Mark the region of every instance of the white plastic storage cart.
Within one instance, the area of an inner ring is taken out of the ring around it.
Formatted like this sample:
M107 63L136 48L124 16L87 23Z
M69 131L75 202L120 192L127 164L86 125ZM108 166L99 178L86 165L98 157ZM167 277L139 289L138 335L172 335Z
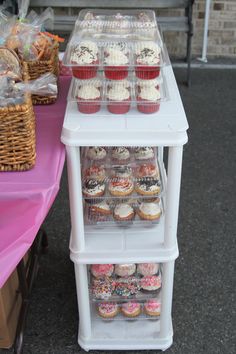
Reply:
M71 258L75 265L75 269L80 320L78 342L84 350L99 349L117 349L121 350L136 349L166 349L171 345L173 333L171 315L174 268L174 262L178 255L177 237L177 229L183 146L187 141L187 133L188 125L174 75L171 66L165 66L163 71L167 84L169 100L161 104L160 110L157 114L147 115L141 115L137 113L137 117L104 115L94 117L78 113L77 104L73 102L68 102L62 133L62 141L66 146L69 183L70 205L72 226L70 244ZM159 163L162 171L165 188L165 195L163 199L164 213L159 223L150 228L143 226L132 228L108 227L99 229L91 225L85 225L84 220L81 174L81 148L89 146L157 146ZM88 264L106 264L133 263L153 262L162 263L161 313L159 321L147 320L144 327L142 320L131 321L123 320L106 322L99 318L94 310L94 304L90 301L88 271ZM168 166L166 171L163 160L163 152L164 148L168 149Z

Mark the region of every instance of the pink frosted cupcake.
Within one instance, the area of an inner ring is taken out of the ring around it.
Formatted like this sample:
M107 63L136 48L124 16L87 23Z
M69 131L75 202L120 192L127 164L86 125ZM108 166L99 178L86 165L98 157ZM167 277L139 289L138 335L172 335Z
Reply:
M99 62L98 55L98 48L96 43L91 41L84 41L74 46L71 53L71 64L75 64L72 68L73 76L80 79L88 79L92 78L96 76Z
M114 270L114 268L113 264L93 264L92 266L91 264L90 270L93 276L97 278L110 277L112 274Z
M114 114L124 114L128 112L130 109L131 99L130 86L130 85L126 80L121 82L110 83L107 90L107 97L108 103L107 107L109 111L110 112Z
M140 303L138 303L133 301L131 302L127 302L123 304L122 303L121 311L124 316L132 318L139 316L141 312L141 307Z
M149 275L142 278L140 282L141 286L141 289L145 292L153 292L159 290L161 286L161 278L160 276L152 275L154 276Z
M156 317L160 316L161 308L161 302L156 299L149 299L144 305L144 312L149 316L153 317L157 316Z
M86 83L83 85L79 86L77 93L77 94L78 103L77 101L78 109L81 113L90 114L95 113L99 111L101 107L101 92L100 87L98 82L93 82L95 83Z
M149 41L144 41L142 42L138 42L135 47L136 67L136 76L141 79L148 80L153 79L159 76L160 70L160 54L161 50L159 46L155 42Z
M97 308L98 312L98 313L102 318L106 318L106 319L110 318L114 318L119 312L119 307L117 303L113 302L101 302L103 303L99 303Z
M106 78L113 80L121 80L125 79L128 75L128 65L129 61L127 44L124 42L118 42L116 43L110 43L108 47L105 48L104 53L105 74Z
M159 271L159 264L157 263L142 263L137 265L137 272L140 274L144 276L149 276L157 274Z

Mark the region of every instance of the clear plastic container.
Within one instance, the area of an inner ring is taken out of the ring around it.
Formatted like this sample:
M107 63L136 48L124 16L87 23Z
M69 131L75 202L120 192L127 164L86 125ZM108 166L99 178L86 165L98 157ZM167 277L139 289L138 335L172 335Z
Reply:
M74 76L80 79L87 79L94 78L99 70L103 70L107 79L118 80L125 79L128 75L129 70L134 70L137 77L146 80L153 79L159 76L160 69L167 61L166 51L163 47L163 43L155 18L155 13L151 11L140 12L139 10L131 10L116 12L112 10L86 10L81 12L75 26L68 44L66 50L63 60L63 65L72 67L72 71Z
M139 270L140 265L136 264L121 264L117 265L107 264L94 265L90 266L90 272L88 272L89 280L89 288L90 300L91 302L100 303L101 301L123 303L131 301L136 301L140 303L157 297L161 290L161 284L162 280L161 275L161 264L155 263L146 263L141 265L145 271L142 275Z
M115 114L125 114L129 112L133 113L138 112L146 114L150 114L158 112L160 108L161 102L168 100L167 88L165 79L160 75L159 78L151 80L143 80L135 78L134 74L130 73L127 79L118 81L109 80L104 77L104 75L97 75L95 79L85 80L73 79L67 98L69 102L76 102L78 106L78 111L84 114L106 115L110 113ZM135 116L131 114L130 117Z
M141 221L145 224L157 224L163 212L162 203L160 198L164 191L163 172L159 165L157 157L157 149L150 147L87 147L82 150L82 188L84 200L85 223L92 225L109 225L113 224L126 226L135 224Z

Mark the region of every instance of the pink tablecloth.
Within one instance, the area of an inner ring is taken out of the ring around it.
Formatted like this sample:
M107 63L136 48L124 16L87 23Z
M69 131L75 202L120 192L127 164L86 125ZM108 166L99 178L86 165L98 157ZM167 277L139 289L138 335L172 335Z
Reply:
M35 107L36 119L36 150L37 154L36 165L32 170L24 172L4 172L0 173L0 289L4 283L31 245L54 200L59 189L60 180L65 158L65 150L60 141L61 130L66 106L66 97L70 82L70 78L66 77L60 77L60 86L59 97L56 103L52 105Z

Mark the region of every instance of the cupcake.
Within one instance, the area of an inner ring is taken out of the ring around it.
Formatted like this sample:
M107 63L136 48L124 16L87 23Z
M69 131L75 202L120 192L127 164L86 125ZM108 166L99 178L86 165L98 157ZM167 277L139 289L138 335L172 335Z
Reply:
M95 198L103 196L105 192L105 185L103 182L91 179L92 180L86 180L84 183L82 190L84 197L91 198ZM84 199L88 202L91 202L87 199Z
M86 169L84 173L84 177L86 180L90 179L94 179L100 181L104 181L106 175L105 172L104 166L102 166L92 165L92 166Z
M90 208L90 214L93 214L93 217L97 215L99 216L102 215L108 216L112 214L112 212L108 203L104 200L103 201L92 205Z
M149 114L154 113L158 111L160 107L160 100L161 96L160 91L158 86L154 86L150 85L151 86L145 86L139 89L137 95L137 107L138 111L142 113Z
M138 160L145 160L152 159L154 156L154 151L152 147L138 147L136 148L135 149L135 158Z
M79 86L77 93L77 101L78 109L81 113L90 114L95 113L99 111L101 107L101 92L99 84L99 82L92 82L88 84L86 83L84 84Z
M118 296L125 298L129 297L134 296L141 290L139 278L138 280L135 276L127 276L129 277L121 278L117 279L115 283L115 288L114 293Z
M159 276L154 275L152 276L146 276L144 277L140 280L141 290L145 292L154 292L161 288L161 277Z
M148 301L144 303L144 312L149 316L153 317L158 316L156 317L160 316L161 308L161 302L156 299L149 299Z
M135 187L136 192L141 195L146 196L151 196L160 194L161 190L161 184L159 179L158 178L146 177L138 180L137 181Z
M94 160L97 161L105 159L105 158L107 154L106 149L102 147L95 146L93 147L89 147L87 152L87 156L90 160Z
M127 302L123 304L122 304L121 308L121 312L124 316L132 318L139 316L141 312L141 307L140 303L132 301L133 302L129 301L131 302Z
M136 270L136 265L134 264L116 264L115 267L115 274L121 277L126 277L134 274Z
M110 277L112 274L114 270L114 268L113 264L92 264L90 268L90 270L92 274L95 278L99 278Z
M158 203L154 203L142 202L137 209L137 213L142 220L148 220L152 221L159 220L161 216L161 209Z
M106 278L101 278L99 279L94 279L92 285L92 293L96 300L97 299L104 300L108 300L112 295L114 291L115 287L114 283L113 283L112 279Z
M73 76L80 79L88 79L92 78L96 76L99 62L98 57L98 49L97 44L91 41L84 41L74 46L71 53L71 64L75 64L72 68Z
M119 312L119 307L117 303L113 302L102 302L98 304L97 309L99 316L103 317L101 318L106 318L110 319L115 317Z
M130 155L129 149L125 147L113 147L112 150L112 158L114 162L118 163L127 163L129 161Z
M149 177L159 177L159 172L157 166L153 164L149 163L150 164L144 164L137 166L136 171L136 175L138 178Z
M131 195L134 189L134 185L132 180L128 178L114 178L109 182L108 189L111 195L116 196L126 196Z
M149 41L144 41L142 42L138 42L135 47L136 67L136 76L139 78L148 80L153 79L159 76L160 70L160 54L161 50L159 46L155 42Z
M105 74L106 78L113 80L120 80L125 79L128 75L128 66L129 62L127 42L116 42L114 43L110 43L104 50L104 54Z
M132 168L126 165L116 165L118 166L113 166L111 172L111 176L115 178L130 178L132 175Z
M157 263L142 263L137 265L137 273L141 274L142 276L153 275L157 274L159 271L159 264Z
M126 81L124 82L117 82L109 85L107 89L107 107L109 112L115 114L123 114L127 113L130 109L131 99L130 87L129 83Z
M114 210L114 214L113 215L115 220L120 221L129 221L133 219L135 215L134 209L129 204L125 203L121 203L117 205L116 206Z

